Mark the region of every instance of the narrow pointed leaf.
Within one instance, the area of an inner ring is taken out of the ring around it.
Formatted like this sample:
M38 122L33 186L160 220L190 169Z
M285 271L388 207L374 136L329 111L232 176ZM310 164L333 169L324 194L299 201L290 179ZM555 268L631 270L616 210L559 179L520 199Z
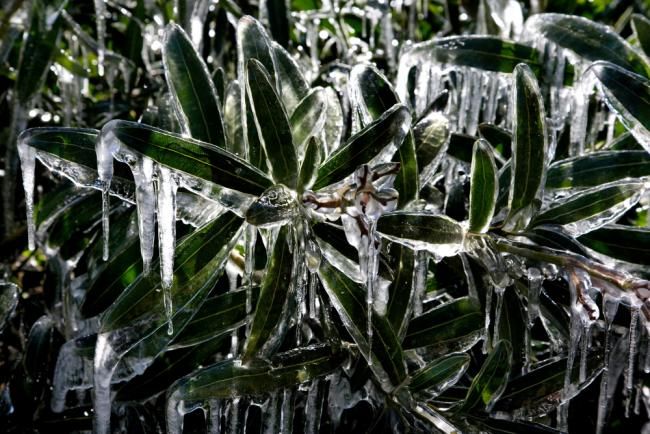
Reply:
M390 324L386 318L375 313L372 317L373 336L372 341L372 348L370 348L367 335L367 309L365 288L360 284L353 281L347 276L324 260L321 263L318 274L329 299L341 318L346 328L359 347L360 351L366 360L372 360L371 369L384 390L392 391L407 377L401 345Z
M468 354L463 353L449 355L433 361L414 373L409 384L409 390L413 393L426 392L437 395L457 382L467 369L471 360Z
M532 225L551 224L563 225L568 232L576 236L590 231L610 222L614 221L631 207L638 202L644 190L644 183L631 181L620 181L615 183L593 188L570 197L563 202L552 206L533 219Z
M443 354L455 351L463 351L472 346L479 340L483 332L483 315L479 304L467 297L463 297L433 309L414 319L410 322L403 344L405 349L428 347L433 351L439 354Z
M409 248L396 243L392 244L388 253L388 257L391 261L391 268L395 271L395 275L389 287L389 298L386 316L390 322L398 336L402 337L406 331L411 315L411 309L415 290L414 277L415 256L413 251Z
M650 265L650 230L646 228L641 228L619 225L607 225L583 235L578 240L587 247L601 254L617 259L637 264Z
M526 25L528 31L542 36L563 48L573 51L580 56L590 61L606 60L641 75L647 75L650 70L644 59L620 36L609 27L585 18L575 16L549 13L536 15L529 20Z
M298 169L298 161L293 142L291 130L287 115L273 86L270 77L260 62L252 58L247 65L247 86L257 128L261 138L263 147L266 153L273 177L276 182L295 188Z
M326 114L325 110L327 102L325 93L323 88L317 87L309 92L297 105L291 116L290 121L293 140L299 155L303 155L309 138L319 136L323 128L325 120Z
M318 176L313 188L317 190L341 180L352 173L359 165L374 161L378 156L380 159L389 158L402 143L410 124L410 115L407 108L402 105L395 105L380 117L358 133L351 137L345 145L336 151L323 163L318 172Z
M489 142L490 145L506 160L510 158L512 153L512 136L510 132L491 124L480 124L478 128L480 136Z
M476 422L480 430L494 434L510 434L515 433L538 434L562 434L563 431L552 428L547 425L539 423L516 420L517 421L493 418L483 418ZM472 418L472 422L477 419Z
M167 82L175 102L175 106L179 109L179 118L191 137L224 148L226 143L219 98L207 68L189 38L180 26L173 24L169 24L166 29L162 52Z
M642 178L650 176L650 155L645 151L605 151L596 152L555 162L550 166L546 182L546 188L561 189L599 186L603 184L628 178Z
M646 56L650 56L650 20L646 17L640 14L632 14L631 24L640 46Z
M203 401L209 399L229 398L236 396L262 395L282 388L295 386L330 373L342 363L346 354L342 351L334 352L327 346L319 345L310 347L305 347L274 356L270 362L257 359L246 365L242 364L239 360L227 360L214 364L180 380L170 388L169 398L173 403L180 400L193 401Z
M473 381L467 394L463 409L468 410L478 408L490 410L494 404L505 390L510 372L512 361L512 346L509 341L501 340L496 344Z
M600 88L610 109L617 115L619 119L633 135L646 151L650 151L650 80L613 64L605 62L596 62L590 69L598 79Z
M268 0L262 3L262 4L266 6L266 15L268 18L269 23L268 24L272 38L285 48L288 45L290 36L289 15L289 11L287 7L287 2L284 0Z
M446 153L449 146L450 133L449 120L445 115L437 111L432 111L418 121L413 128L413 133L417 163L418 170L420 171L420 184L424 185L435 172Z
M250 332L244 349L243 360L246 362L261 354L264 358L273 352L282 341L288 322L288 299L293 296L295 289L292 284L293 257L289 244L290 228L286 225L281 228L273 249L260 292L260 299L255 310L250 328Z
M273 53L275 61L276 72L281 98L288 113L292 114L295 109L301 100L306 97L309 91L309 85L303 75L298 64L286 50L286 49L273 41Z
M409 131L404 140L404 143L399 147L397 152L393 158L393 162L400 162L400 170L397 175L394 182L394 188L399 192L399 197L398 208L401 209L418 197L419 187L419 171L413 134Z
M225 150L212 145L155 128L132 122L115 120L108 123L102 130L102 139L110 141L117 139L127 147L164 165L187 174L227 188L249 194L258 195L271 185L272 181L264 174L243 160Z
M97 167L96 161L95 144L100 131L92 129L56 127L42 127L40 128L32 128L22 132L18 140L22 143L43 152L46 152L68 162L82 166L90 170L95 171Z
M545 179L545 168L548 145L544 106L537 81L529 68L524 65L519 65L514 72L514 86L512 100L513 110L513 159L512 176L510 184L509 204L510 208L504 227L507 231L516 232L525 229L540 207Z
M496 164L494 160L493 151L489 143L484 140L479 140L475 143L473 154L471 169L471 177L469 231L477 233L483 233L488 230L494 214L498 190L498 181Z
M273 50L269 36L261 24L257 20L250 16L246 15L239 20L237 27L237 45L239 64L239 68L246 69L250 59L257 59L264 67L269 74L275 77L275 71L273 55Z
M226 131L227 141L226 149L231 153L236 155L240 158L245 159L246 153L242 115L241 96L242 91L238 81L234 81L227 87L224 104L224 123Z
M315 181L319 167L321 163L322 142L313 136L308 142L303 160L301 164L300 173L298 184L299 191L302 191L311 187Z
M407 246L416 250L428 250L440 257L452 256L460 251L464 238L464 230L460 224L449 217L419 212L404 212L400 211L382 215L377 223L377 231L384 237L390 240Z

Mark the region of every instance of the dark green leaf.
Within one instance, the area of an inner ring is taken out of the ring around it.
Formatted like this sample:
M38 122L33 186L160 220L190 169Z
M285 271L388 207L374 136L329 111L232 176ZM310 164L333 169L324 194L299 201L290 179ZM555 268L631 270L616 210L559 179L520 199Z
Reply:
M628 178L640 178L650 176L650 155L645 151L605 151L596 152L555 162L549 167L546 183L546 188L560 189L569 188L598 186L607 183Z
M483 314L478 303L467 297L463 297L431 310L422 315L411 320L403 343L404 349L411 349L425 347L430 347L437 353L442 354L455 351L462 351L471 347L480 339L483 333L484 324Z
M608 225L583 235L578 240L587 247L597 252L613 258L637 264L650 265L650 231L646 228L639 228L620 225Z
M270 77L260 62L252 58L247 64L247 88L254 114L255 123L268 159L273 177L276 182L284 184L291 188L296 188L296 175L298 171L298 162L293 142L291 130L288 118L283 106L275 90Z
M393 157L394 162L400 161L400 170L395 178L394 185L399 194L398 209L403 208L418 197L419 187L419 169L417 161L417 156L415 146L415 142L412 131L406 135L403 145L399 147L397 152Z
M538 423L522 421L514 421L502 419L490 418L483 418L479 419L471 418L480 428L482 432L484 431L493 434L510 434L515 433L538 434L562 434L562 431L549 427L550 426Z
M309 86L302 73L299 66L293 58L290 53L277 43L273 43L273 52L275 60L275 66L281 97L288 114L292 114L299 102L305 98L309 91Z
M30 376L33 381L45 383L52 373L56 360L56 356L60 347L63 343L63 337L58 331L52 318L44 315L35 322L30 330L26 345L23 362L26 373Z
M604 62L597 62L591 66L590 70L595 74L598 80L606 102L612 111L617 114L618 118L634 136L646 151L650 150L650 107L650 83L648 79L610 63Z
M292 114L290 120L293 141L300 156L304 155L306 144L310 137L318 137L323 128L326 115L325 111L327 102L325 93L323 88L317 87L309 92L298 104Z
M642 75L647 75L650 70L642 57L622 38L609 27L582 17L558 14L537 14L527 22L527 31L543 36L559 46L573 51L580 56L590 61L605 60Z
M482 139L480 139L475 142L471 168L471 175L469 231L477 233L483 233L488 230L494 214L498 190L498 185L497 170L492 148L488 142Z
M206 65L194 48L189 38L180 26L172 23L167 26L162 50L167 82L176 103L181 112L179 116L188 133L195 139L213 144L222 148L226 145L219 100L213 83Z
M234 396L262 395L286 387L292 387L330 373L342 363L346 355L344 351L334 352L327 346L317 346L305 347L274 356L270 362L257 359L245 366L238 360L225 360L203 369L180 380L170 389L169 400L176 402L181 400L190 401L203 401L209 399L230 398Z
M394 146L401 146L410 124L410 115L407 108L402 105L395 105L380 117L365 128L350 138L347 143L336 151L323 163L318 172L318 176L313 188L317 190L341 180L352 173L359 165L368 163L377 159L389 158L394 152ZM387 148L389 152L384 152Z
M267 72L274 77L275 73L273 57L273 50L270 38L261 24L253 17L246 15L239 20L237 27L237 48L240 65L244 68L246 68L250 59L256 59L263 65Z
M64 51L62 50L55 54L54 58L54 62L61 66L69 72L74 75L85 78L89 78L91 74L89 69L85 67L74 58Z
M477 408L485 409L489 412L494 404L505 390L510 372L512 361L512 346L510 342L505 340L500 340L496 344L473 381L467 394L463 409L470 410Z
M580 243L561 226L557 225L542 225L531 228L522 234L539 245L558 250L564 250L573 252L586 257L589 257L589 255Z
M246 220L249 224L260 227L272 225L286 224L296 218L300 212L299 206L292 191L282 184L276 184L268 189L256 200L251 204L246 212Z
M452 133L449 138L449 143L447 153L451 156L463 162L471 163L473 148L474 144L477 139L476 137L464 134L456 133Z
M507 231L516 232L525 229L540 207L543 192L548 144L546 121L543 102L537 81L529 68L523 64L515 68L514 75L514 86L512 99L513 113L513 175L510 182L509 213L504 227Z
M260 300L254 313L248 337L243 354L243 359L245 363L257 356L266 357L274 352L282 341L286 332L290 316L288 312L288 299L294 296L294 290L292 282L293 254L289 245L290 240L290 227L286 225L281 228L272 251L260 291Z
M218 97L218 101L223 104L225 96L225 91L226 87L225 82L226 78L225 77L225 73L222 67L218 67L213 71L212 76L212 80Z
M57 127L53 128L49 127L34 128L23 131L18 139L21 143L34 148L40 151L46 152L66 161L82 166L93 171L97 169L95 146L99 131L94 129L72 128Z
M420 212L404 212L400 211L382 215L377 223L377 231L384 237L392 241L400 243L417 250L428 250L442 257L454 255L461 249L464 237L464 231L461 225L449 217Z
M457 382L460 377L464 374L468 367L470 362L470 355L463 353L459 354L452 354L433 361L414 373L409 384L409 390L413 393L428 391L435 395L437 395Z
M391 261L391 267L395 272L395 276L389 287L389 298L386 316L390 322L398 336L402 337L406 331L411 315L411 308L415 292L414 277L415 256L413 251L409 248L393 242L389 249L388 256Z
M520 370L525 360L526 347L525 336L527 324L527 319L525 311L517 292L513 287L507 287L503 294L503 303L500 318L498 322L499 328L499 339L505 340L511 343L513 350L513 359L512 363L513 371Z
M510 132L491 124L484 123L479 125L478 129L481 137L488 141L501 156L506 160L510 158L512 153L512 136Z
M246 155L244 132L243 126L241 98L242 98L240 84L236 81L232 81L227 88L224 103L224 124L226 129L227 143L227 150L231 153L236 155L240 158L244 159ZM253 129L256 126L252 125Z
M18 299L20 291L19 287L12 283L6 282L4 283L0 283L0 331L2 331L13 314L18 304Z
M243 160L224 150L215 146L155 128L132 122L115 120L108 123L102 130L102 140L110 140L115 138L129 148L171 168L227 188L249 194L258 195L273 184L264 174Z
M348 276L323 260L318 271L319 277L327 294L329 299L341 318L347 330L359 347L360 351L366 360L371 360L370 368L376 376L384 390L391 391L405 380L406 372L404 358L399 340L390 324L386 318L375 313L372 316L373 335L372 340L372 347L370 347L367 334L368 317L365 288L360 284L351 280Z
M289 16L289 11L285 0L268 0L263 3L267 7L266 14L268 18L268 23L271 34L274 40L284 47L287 47L290 35Z
M550 224L569 225L564 227L574 235L587 232L614 220L636 203L645 189L643 182L627 181L620 181L615 183L593 188L570 197L561 203L553 205L533 219L532 225Z
M413 128L413 134L416 150L417 165L418 169L421 173L420 180L421 184L424 184L436 170L440 162L444 156L449 146L450 131L448 118L438 111L431 111L419 121Z
M650 20L646 17L640 14L632 14L631 24L640 46L646 56L650 56Z
M316 180L317 173L321 163L321 147L324 146L321 140L320 140L315 137L311 137L305 151L305 154L301 166L298 184L299 191L302 191L311 187L311 186Z

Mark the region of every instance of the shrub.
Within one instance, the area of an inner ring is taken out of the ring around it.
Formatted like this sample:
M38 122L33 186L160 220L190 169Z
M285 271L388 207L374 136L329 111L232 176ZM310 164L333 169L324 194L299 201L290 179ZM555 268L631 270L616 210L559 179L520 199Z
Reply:
M6 5L1 25L4 92L0 101L11 115L5 122L4 223L8 279L0 294L6 362L2 400L8 432L36 431L209 432L531 432L640 430L648 418L650 286L648 281L647 178L650 174L650 26L643 3L482 1L470 2L321 2L270 0L259 2L206 1L24 2L16 0ZM14 219L18 159L21 165L27 218L24 228ZM14 254L24 234L31 253Z

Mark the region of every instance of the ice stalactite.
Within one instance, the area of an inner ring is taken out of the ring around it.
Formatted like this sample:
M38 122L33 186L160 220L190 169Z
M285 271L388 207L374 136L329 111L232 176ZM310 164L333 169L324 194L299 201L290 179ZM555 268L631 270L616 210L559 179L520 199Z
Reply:
M18 145L18 152L21 164L22 172L22 179L25 196L25 202L27 217L28 248L33 251L35 248L35 238L34 203L35 174L36 150L19 140Z
M178 188L178 181L171 169L164 166L158 166L157 181L157 214L161 279L165 311L168 319L168 335L173 334L173 329L172 316L173 310L171 289L173 284L174 256L176 241L176 196Z
M600 388L598 402L597 418L596 431L598 434L602 433L604 428L608 404L609 384L609 369L610 355L612 344L612 325L620 304L617 298L606 293L603 295L603 314L605 322L604 364L603 372L601 376Z
M631 407L634 381L634 371L638 348L638 325L640 313L640 306L634 304L630 309L630 313L631 317L629 329L629 349L627 365L624 375L624 395L626 399L625 404L625 414L628 418Z
M145 275L150 273L154 250L156 198L153 181L154 171L154 162L147 158L141 157L132 162L131 167L134 178L136 189L136 203L138 218L138 222L140 245L140 249L143 262L143 272Z
M497 295L495 314L494 331L494 335L493 342L495 343L499 341L500 333L500 323L503 305L505 288L501 287L495 287L493 292Z
M106 49L105 45L106 31L106 25L105 21L106 17L106 4L105 0L94 0L95 13L96 19L97 41L97 62L98 74L101 78L105 73L105 59Z
M492 285L486 285L485 304L485 313L484 332L483 345L482 350L485 355L488 352L491 346L490 332L491 312L492 303L493 289Z
M540 294L544 278L539 268L532 267L527 270L528 288L528 307L527 311L528 317L528 324L530 328L534 322L540 315L540 309L539 305L540 299Z
M256 247L258 228L252 225L248 225L245 235L246 251L244 272L247 283L246 306L246 311L247 315L252 315L252 296L253 276L255 269L255 245Z

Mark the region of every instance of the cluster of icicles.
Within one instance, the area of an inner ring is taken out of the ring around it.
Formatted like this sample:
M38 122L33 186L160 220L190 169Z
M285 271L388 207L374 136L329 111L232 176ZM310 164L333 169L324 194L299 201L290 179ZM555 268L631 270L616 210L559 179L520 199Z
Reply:
M169 335L173 333L171 292L175 243L175 222L179 216L177 192L182 188L201 196L209 206L193 223L197 226L215 217L227 207L242 216L255 198L229 191L174 171L126 148L105 128L97 145L99 177L76 166L52 159L49 155L19 143L28 216L29 247L35 248L37 234L33 219L34 172L36 157L51 169L65 175L79 185L100 189L103 196L104 260L110 256L108 246L110 194L136 204L141 252L145 274L151 269L157 226L163 303L168 316ZM401 56L397 73L397 93L403 101L407 101L409 76L415 68L414 116L420 116L445 88L451 89L450 101L446 111L452 131L475 135L479 121L499 124L508 130L511 126L509 100L511 81L509 74L490 72L438 63L426 53L427 47L425 43L413 46ZM571 154L579 155L594 142L601 128L606 128L608 137L613 137L614 115L601 103L595 116L604 122L587 123L588 100L596 85L590 74L581 75L589 65L571 53L537 38L534 43L544 56L545 73L550 83L549 107L551 160L558 135L569 121L571 125ZM66 394L71 390L84 391L94 386L96 428L101 432L108 432L111 406L110 384L128 379L144 371L153 360L124 359L110 345L120 336L99 336L96 345L96 357L94 362L84 357L78 349L79 341L71 340L62 348L55 376L52 409L59 412L65 408ZM581 270L570 270L561 276L569 282L571 293L571 337L566 378L559 417L560 427L566 427L568 402L577 392L579 385L588 380L586 364L591 341L591 329L601 314L589 294L601 290ZM605 373L602 377L597 426L602 430L609 399L613 393L616 380L624 373L624 390L632 407L637 411L642 394L641 385L635 385L633 375L639 354L640 328L640 309L639 301L631 297L625 300L615 299L604 291L602 311L608 338L619 303L630 305L631 314L626 361L612 352L610 338L605 343ZM386 284L377 275L377 253L374 231L365 239L360 239L357 227L344 224L348 238L358 250L361 261L360 274L368 289L368 304L380 312L387 299ZM496 260L494 274L525 273L529 283L528 293L527 370L532 363L530 329L537 318L544 320L539 307L540 293L544 279L556 279L559 272L551 266L525 268L508 266L506 261ZM209 409L209 425L216 431L223 429L240 430L245 422L245 408L240 407L240 398L225 401L214 401L201 404ZM293 284L303 289L316 284L315 270L321 254L339 266L355 269L327 250L319 252L317 246L294 241L293 248L303 249L297 258L307 257L306 268L297 266L297 280ZM507 279L495 279L488 295L484 341L487 348L491 339L498 340L498 325L492 327L496 336L490 336L490 317L499 321ZM291 425L287 420L293 392L287 388L255 404L265 411L277 414L283 427ZM330 383L330 397L345 396L348 402L330 400L329 409L332 418L340 417L342 410L363 398L352 396L346 381L334 378ZM113 160L126 163L131 169L135 183L135 192L122 192L112 179ZM252 282L253 266L252 262L257 230L251 226L245 237L246 260L245 273ZM196 407L184 407L180 404L172 407L179 413L168 414L168 426L179 433L182 429L182 415ZM423 289L429 257L427 252L418 252L415 279ZM316 379L308 389L307 410L323 392L324 383ZM105 61L104 34L104 18L98 20L100 75ZM650 372L650 344L643 338L640 364L646 372ZM461 182L454 165L448 165L443 175L447 187ZM563 83L565 65L572 64L576 73L575 86L566 88ZM317 310L313 287L306 296L311 314ZM306 18L305 31L319 38L311 17ZM320 422L320 413L306 411L315 430ZM373 22L384 23L386 15L382 9L380 14L367 15ZM570 373L579 352L578 384ZM392 39L384 43L389 59L394 59ZM103 17L104 1L95 0L98 16ZM496 296L496 313L490 314L492 290ZM553 342L556 354L562 351L563 343L558 339ZM372 336L370 308L368 309L368 339ZM221 415L226 415L228 427L220 427ZM233 342L232 357L237 357L237 343ZM631 404L635 388L637 400ZM508 32L517 25L510 22ZM233 288L237 279L232 276Z

